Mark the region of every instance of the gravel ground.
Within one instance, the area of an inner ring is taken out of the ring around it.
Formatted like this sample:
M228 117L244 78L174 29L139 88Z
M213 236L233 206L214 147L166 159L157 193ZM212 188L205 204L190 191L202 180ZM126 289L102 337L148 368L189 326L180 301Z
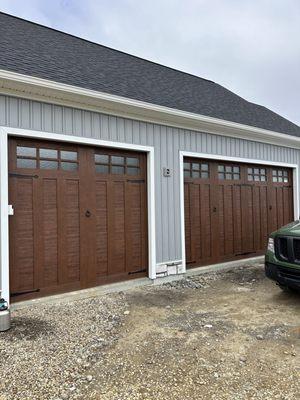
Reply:
M282 293L278 287L264 277L262 265L256 264L221 273L201 275L160 286L150 286L86 300L40 305L15 311L13 317L13 328L9 332L0 334L0 357L3 377L0 381L0 400L23 399L55 400L64 399L106 400L163 399L182 400L221 399L300 399L300 295Z

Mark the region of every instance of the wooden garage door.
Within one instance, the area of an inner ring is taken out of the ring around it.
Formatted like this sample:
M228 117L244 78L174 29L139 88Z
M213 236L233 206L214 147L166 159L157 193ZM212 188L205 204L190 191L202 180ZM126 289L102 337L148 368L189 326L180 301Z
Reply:
M292 170L284 168L220 162L188 158L184 160L185 192L185 228L187 265L191 267L258 255L265 251L268 234L293 220L293 203Z
M10 216L10 279L12 300L41 296L46 294L84 288L104 283L147 275L147 215L146 192L146 156L142 153L128 152L46 142L39 142L20 139L12 139L9 148L9 189L10 203L14 208L14 216Z

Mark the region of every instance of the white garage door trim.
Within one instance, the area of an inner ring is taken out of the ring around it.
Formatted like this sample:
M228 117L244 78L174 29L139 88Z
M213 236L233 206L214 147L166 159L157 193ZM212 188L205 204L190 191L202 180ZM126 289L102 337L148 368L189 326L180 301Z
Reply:
M259 164L271 166L284 167L293 169L293 190L294 212L294 218L295 220L299 218L299 194L298 190L299 182L299 177L298 172L299 166L296 164L269 161L257 159L235 157L223 156L215 154L199 153L184 151L179 151L180 175L180 209L181 231L182 260L183 270L184 273L186 270L186 261L185 238L185 225L184 202L184 157L191 157L208 159L212 160L216 160L229 161L243 163Z
M147 153L147 189L148 211L148 270L150 279L156 279L156 247L155 214L155 193L154 170L154 147L117 142L107 141L53 133L16 128L0 127L0 221L0 249L1 253L0 258L0 284L0 290L4 298L9 299L9 242L8 191L8 136L14 136L56 141L83 144L97 146L138 151Z

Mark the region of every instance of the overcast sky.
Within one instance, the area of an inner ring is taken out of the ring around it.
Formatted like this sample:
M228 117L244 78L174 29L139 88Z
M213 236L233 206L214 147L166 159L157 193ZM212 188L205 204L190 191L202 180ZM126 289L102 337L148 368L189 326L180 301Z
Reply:
M9 13L136 55L218 82L248 100L268 107L296 123L300 123L300 0L294 0L65 0L0 0L0 10Z

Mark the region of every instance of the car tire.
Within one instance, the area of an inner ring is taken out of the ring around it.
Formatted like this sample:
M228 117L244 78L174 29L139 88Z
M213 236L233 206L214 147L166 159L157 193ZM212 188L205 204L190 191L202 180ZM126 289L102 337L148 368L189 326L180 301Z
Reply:
M287 293L295 293L296 291L297 290L291 287L286 285L278 284L278 285L282 291L286 292Z

